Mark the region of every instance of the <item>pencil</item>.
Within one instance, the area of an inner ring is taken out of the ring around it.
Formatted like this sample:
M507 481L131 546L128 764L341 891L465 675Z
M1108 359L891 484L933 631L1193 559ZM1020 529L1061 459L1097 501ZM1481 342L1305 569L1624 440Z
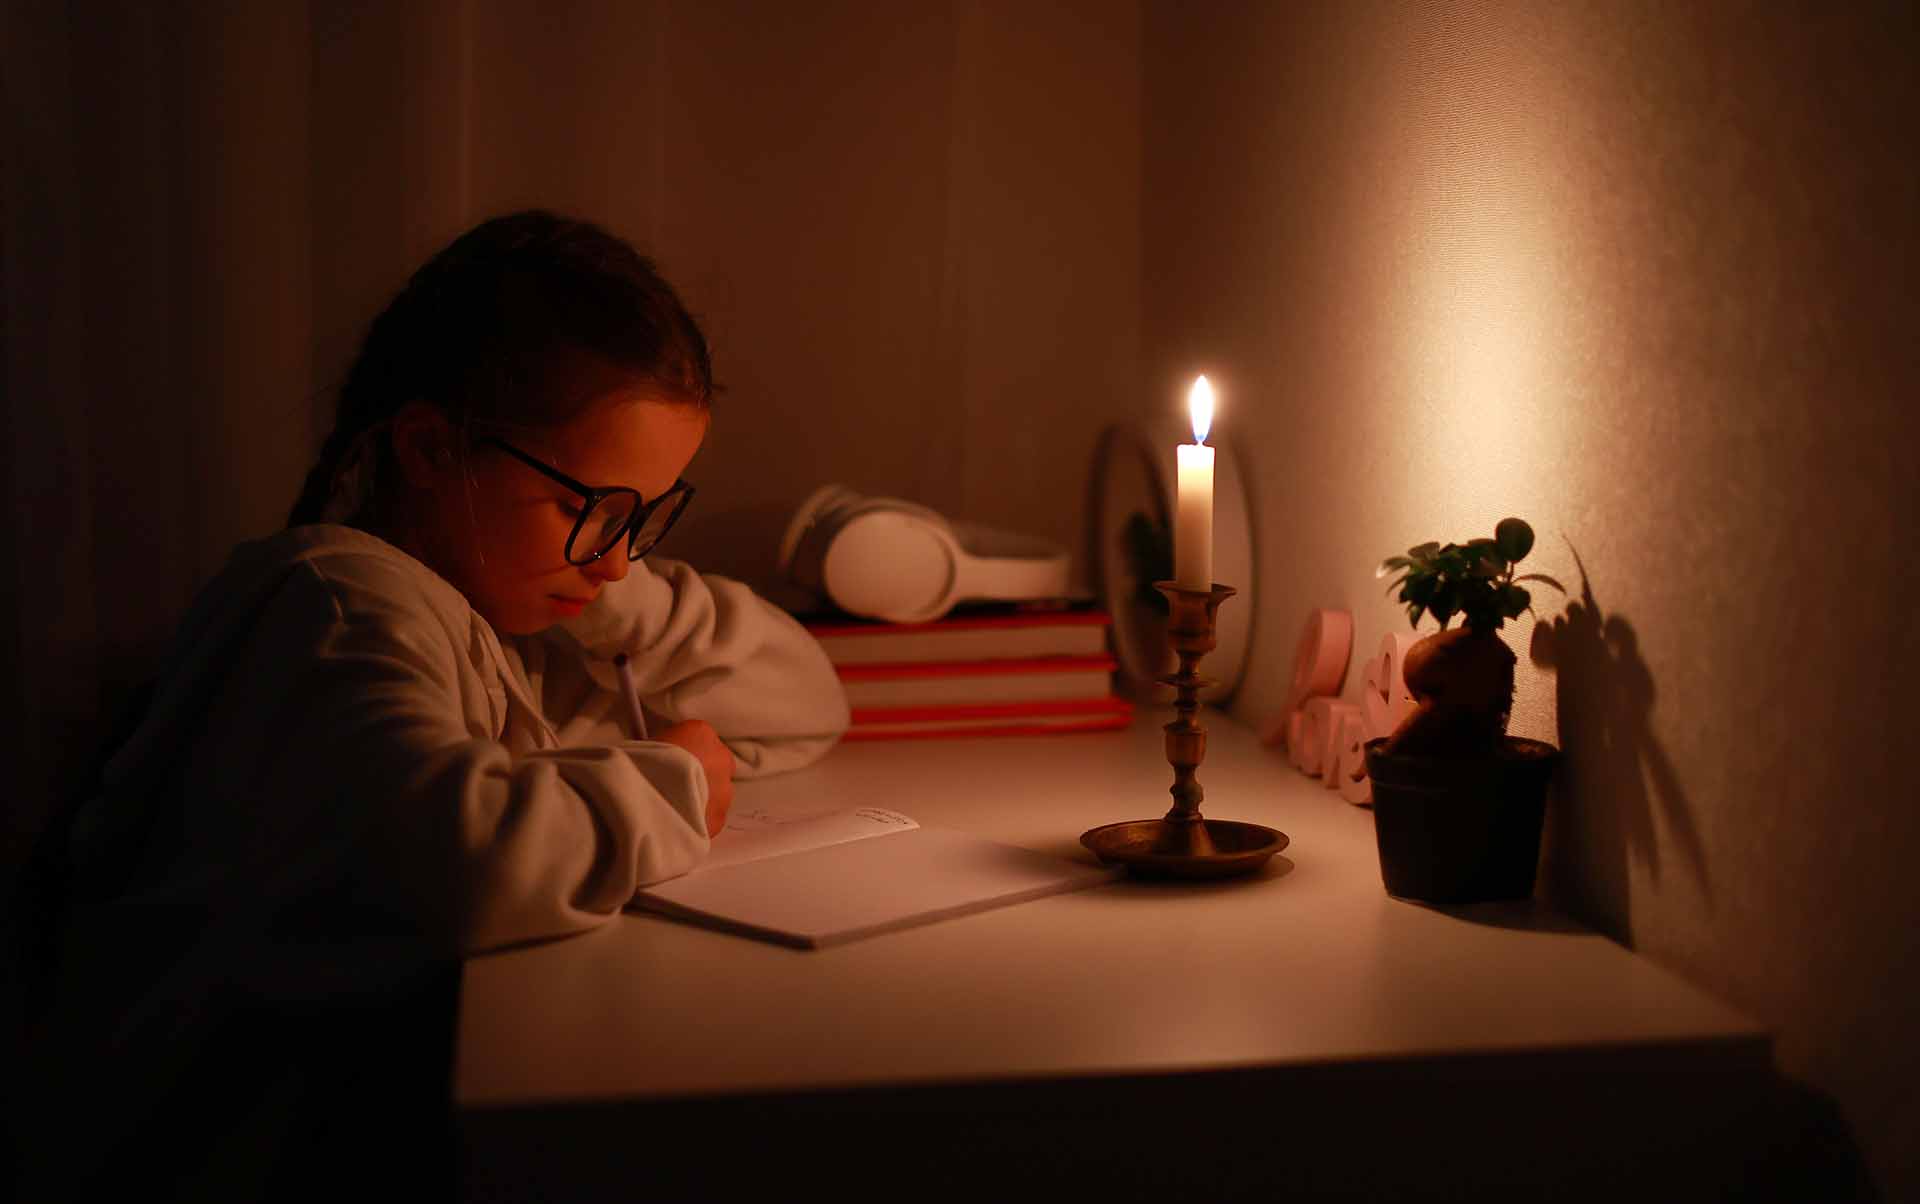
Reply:
M619 680L622 694L628 709L635 740L650 740L644 715L626 653L619 653L612 658Z

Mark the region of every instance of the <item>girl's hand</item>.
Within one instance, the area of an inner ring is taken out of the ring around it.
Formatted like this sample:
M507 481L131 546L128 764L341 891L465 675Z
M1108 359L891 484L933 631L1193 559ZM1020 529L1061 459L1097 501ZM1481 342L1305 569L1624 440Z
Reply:
M698 760L705 771L709 789L706 818L709 837L717 836L724 826L733 798L734 757L718 736L711 724L700 720L689 720L667 727L656 739L684 748Z

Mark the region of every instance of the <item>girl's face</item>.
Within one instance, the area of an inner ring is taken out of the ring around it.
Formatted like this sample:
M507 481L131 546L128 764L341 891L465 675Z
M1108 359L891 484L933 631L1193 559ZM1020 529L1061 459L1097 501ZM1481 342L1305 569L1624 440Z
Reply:
M622 580L631 568L624 540L589 565L570 565L564 552L584 498L509 453L475 439L461 452L433 459L431 487L413 492L416 503L401 544L453 584L500 634L528 634L580 613L606 582ZM650 503L682 476L707 433L711 417L704 407L662 399L636 385L603 393L568 425L548 430L505 433L504 438L516 448L589 487L629 486Z

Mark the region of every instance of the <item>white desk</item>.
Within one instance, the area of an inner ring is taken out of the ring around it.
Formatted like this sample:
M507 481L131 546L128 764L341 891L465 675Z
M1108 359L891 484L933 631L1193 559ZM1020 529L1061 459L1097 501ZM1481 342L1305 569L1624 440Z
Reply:
M1606 1184L1657 1159L1663 1188L1689 1173L1722 1185L1759 1118L1741 1111L1769 1064L1768 1036L1753 1022L1647 961L1530 903L1438 910L1388 898L1381 885L1369 811L1346 804L1219 714L1210 714L1205 814L1277 826L1293 843L1260 877L1214 884L1116 883L808 953L633 914L585 936L473 960L464 975L454 1086L475 1198L510 1198L534 1183L553 1195L602 1177L639 1188L663 1163L701 1165L713 1186L828 1142L836 1166L871 1137L912 1145L880 1159L943 1155L967 1161L915 1186L908 1198L1012 1178L1119 1189L1218 1181L1207 1194L1368 1186ZM1044 738L847 745L800 774L740 785L741 806L787 797L894 807L922 821L1079 858L1078 834L1100 823L1162 814L1170 801L1157 714L1124 732ZM1181 1172L1141 1146L1188 1145ZM1107 1150L1131 1166L1108 1182Z

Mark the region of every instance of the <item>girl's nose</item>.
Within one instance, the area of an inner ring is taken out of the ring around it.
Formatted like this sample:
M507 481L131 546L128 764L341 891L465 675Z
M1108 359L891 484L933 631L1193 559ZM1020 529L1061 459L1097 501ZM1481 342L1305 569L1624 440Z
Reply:
M630 567L626 546L622 542L597 560L583 567L583 572L596 580L606 582L617 582L623 580L628 574Z

